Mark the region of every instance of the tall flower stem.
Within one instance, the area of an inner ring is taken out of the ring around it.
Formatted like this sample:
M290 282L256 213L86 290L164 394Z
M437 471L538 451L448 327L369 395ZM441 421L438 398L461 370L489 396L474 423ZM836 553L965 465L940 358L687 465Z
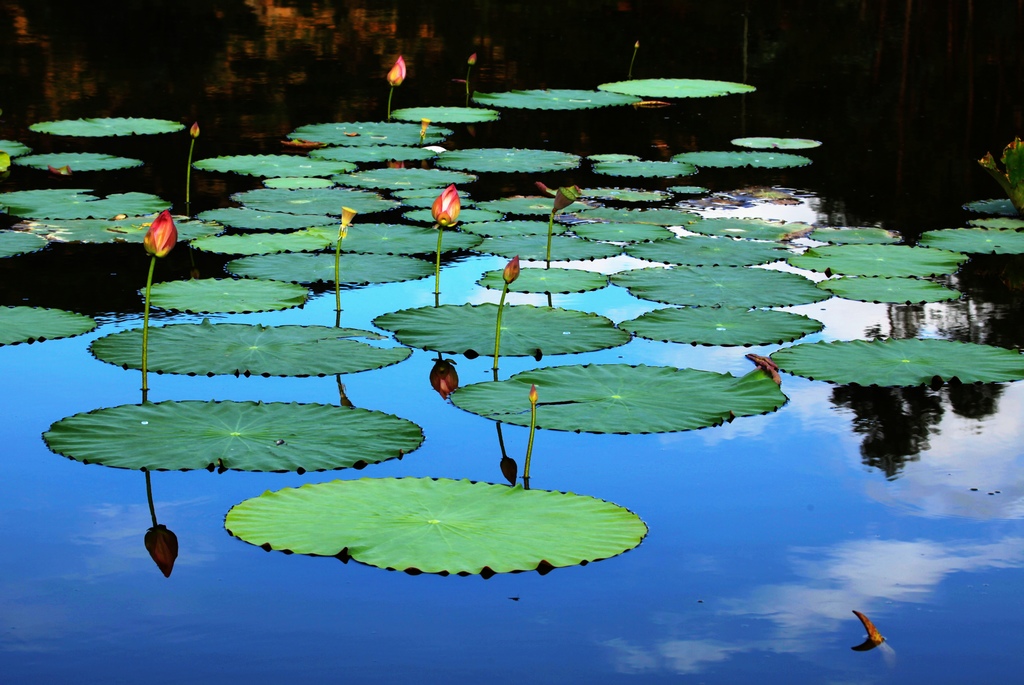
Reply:
M555 214L555 210L553 210L549 217L549 221L547 237L546 258L546 269L550 269L552 236L553 230L553 222Z
M190 144L187 166L186 183L186 196L185 201L186 205L190 205L191 173L191 169L193 154L195 143L195 138L192 138Z
M338 238L336 245L334 268L334 279L336 302L336 319L335 326L340 327L341 306L340 291L340 258L341 246L345 231L343 227L339 232Z
M151 262L148 273L144 301L144 317L143 326L142 357L141 362L143 402L146 402L146 395L148 391L147 375L148 363L148 331L151 289L157 256L153 255L151 258Z
M389 93L388 103L387 108L387 120L390 121L391 119L391 109L392 99L394 91L394 86L391 86Z
M509 285L506 283L503 288L498 307L496 322L495 345L493 366L492 369L497 372L500 345L501 325L505 299L508 292Z
M634 46L634 50L630 64L627 78L632 80L633 76L633 67L640 45L639 39Z
M439 295L439 278L440 270L441 254L443 231L443 227L439 224L435 224L438 234L436 253L435 274L435 285L434 292L436 300Z
M535 384L531 386L529 397L531 405L531 411L530 430L524 466L523 479L525 489L529 489L530 468L536 425L536 412L538 396Z

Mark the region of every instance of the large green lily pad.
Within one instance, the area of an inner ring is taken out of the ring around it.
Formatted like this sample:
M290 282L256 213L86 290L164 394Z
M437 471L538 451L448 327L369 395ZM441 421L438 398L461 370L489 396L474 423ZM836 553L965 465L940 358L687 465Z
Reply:
M291 139L315 141L334 146L402 145L406 146L425 145L434 145L443 141L454 132L449 129L429 124L424 138L420 137L421 125L402 122L340 122L304 125L286 136Z
M228 235L203 238L191 241L191 246L198 250L217 254L240 255L253 255L286 252L310 252L324 249L332 243L331 239L325 236L325 232L306 229L304 230L280 233L252 233L240 235ZM338 229L334 229L335 237Z
M570 228L577 236L588 239L627 243L634 243L670 239L674 237L673 233L665 227L646 224L637 224L614 222L589 222L585 223L573 223Z
M807 166L813 161L807 157L790 153L758 151L696 151L678 154L672 157L672 161L689 163L699 167L728 168L750 167L755 168L770 168L774 169Z
M683 210L662 208L642 209L635 209L604 207L592 208L581 207L575 210L575 204L571 211L581 218L626 223L647 224L661 226L687 226L701 218L698 214Z
M608 285L608 277L600 273L576 269L554 268L522 268L518 277L509 287L509 292L536 293L571 293L597 290ZM485 273L476 283L489 289L502 290L505 284L502 269Z
M501 219L502 215L494 211L471 208L462 208L458 218L458 224L461 226L472 223L497 221ZM409 221L424 223L434 223L432 212L430 208L423 208L409 211L403 214L403 218Z
M755 137L734 138L730 143L738 146L759 149L807 149L819 147L822 143L816 140L804 138Z
M295 284L272 280L195 279L183 281L175 281L153 284L151 291L151 306L192 313L247 313L287 309L304 304L308 295L307 288Z
M225 528L234 536L267 549L355 560L376 567L407 572L490 576L496 573L539 570L577 565L612 557L637 546L648 532L644 523L631 511L593 497L460 480L413 478L369 478L306 485L267 493L235 505L226 515Z
M478 202L474 205L480 209L495 211L502 214L531 216L536 215L549 216L553 208L553 198L542 196L516 196L494 200Z
M548 221L532 220L503 220L499 221L473 222L464 225L463 230L484 237L532 236L543 235L546 239L548 228ZM562 234L570 228L556 221L551 228L554 235Z
M509 258L519 255L522 260L546 260L547 235L513 235L498 237L486 238L474 249L479 252L499 255ZM588 240L582 238L554 235L551 240L551 260L559 261L591 260L616 256L622 253L623 248L618 245Z
M282 253L246 257L230 261L225 267L229 273L251 279L267 279L292 283L311 284L320 282L333 284L335 279L335 254ZM418 279L434 273L434 264L422 259L404 256L381 254L341 254L339 262L339 283L346 285L366 285L372 283L390 283Z
M853 244L813 248L800 255L793 255L788 258L789 263L796 267L822 273L827 272L848 275L894 277L927 276L953 273L969 257L959 252L934 248L878 244Z
M960 292L925 279L897 277L871 277L855 276L829 279L818 283L818 287L827 290L840 297L852 300L880 303L920 303L946 301L957 299L961 296Z
M422 430L410 421L376 411L330 405L287 403L171 401L105 408L68 417L54 423L42 437L52 451L78 461L125 469L158 470L227 469L245 471L320 471L363 466L403 456L419 447L423 440Z
M701 370L639 365L608 364L559 366L518 373L507 380L478 383L460 388L450 397L456 406L489 419L517 425L530 425L530 405L527 398L532 384L538 389L537 427L555 430L600 433L657 433L690 430L719 425L735 418L773 412L788 400L777 384L761 370L755 370L741 377Z
M471 100L479 104L491 107L537 110L558 110L563 111L589 109L611 106L635 104L639 99L632 96L599 91L563 89L536 89L532 90L515 90L506 92L490 93L475 92Z
M683 98L710 97L753 92L755 87L747 84L723 81L679 78L649 78L606 83L598 86L599 90L648 98Z
M382 168L362 171L333 177L334 181L341 185L354 187L393 190L428 188L443 188L451 184L469 184L477 179L471 174L438 169L400 168Z
M435 254L437 247L437 229L420 226L375 223L371 224L353 223L350 228L347 235L342 242L342 252L400 255ZM483 240L480 236L449 229L444 231L442 242L442 252L473 249ZM324 236L333 248L338 236L338 230L335 226L310 229L314 233Z
M11 344L40 342L51 339L70 337L86 333L94 329L97 325L96 321L90 317L65 310L18 306L0 306L0 346Z
M780 221L750 218L715 217L700 219L685 226L687 230L711 236L742 238L767 241L776 241L785 239L795 234L809 233L813 228L809 225L795 222L789 223Z
M109 243L142 243L155 217L151 216L139 216L116 220L100 219L75 219L31 220L21 222L13 228L33 234L54 242ZM224 230L222 226L205 221L192 220L182 216L174 216L178 237L178 242L182 242L214 235Z
M496 120L500 117L499 111L476 107L454 107L435 106L397 109L391 112L391 117L396 120L421 123L424 118L434 123L447 124L462 124L487 122Z
M0 139L0 151L7 153L9 157L13 158L28 154L31 152L31 148L21 142L9 140Z
M804 336L822 330L824 324L806 316L784 311L722 307L688 307L660 309L648 312L635 319L619 323L620 327L641 337L648 339L697 345L748 346L790 342Z
M649 190L620 187L604 187L594 188L588 187L583 190L583 195L590 198L636 203L641 202L655 202L668 200L671 196L669 192L658 190Z
M682 236L654 242L626 246L626 253L636 258L672 264L697 266L704 265L740 266L767 263L785 258L789 253L778 243L698 236Z
M471 172L535 173L574 169L579 165L580 157L570 153L547 150L504 148L471 148L441 153L436 162L439 167Z
M611 176L649 178L672 178L688 176L697 173L696 165L675 161L659 161L637 160L635 161L600 161L593 164L594 173Z
M200 170L227 173L234 173L262 177L293 177L326 176L353 171L357 166L352 163L310 158L303 156L284 154L263 155L233 155L199 160L193 163L193 167Z
M32 124L28 128L35 132L78 137L100 137L134 135L143 135L175 132L185 129L184 125L178 122L168 120L141 118L82 118L84 119L49 121Z
M214 221L229 227L245 230L274 230L279 231L300 229L331 224L338 222L335 218L321 214L297 214L282 212L268 211L245 207L228 207L204 211L198 214L197 218L206 221Z
M291 190L285 189L259 188L234 194L231 199L244 205L249 209L307 215L314 214L341 216L342 207L348 207L362 214L387 211L401 205L397 201L386 199L378 194L365 190L346 188L306 189Z
M975 227L973 228L957 228L928 231L922 234L918 244L925 246L967 253L1003 254L1024 254L1024 231L1010 228L989 228Z
M669 269L649 268L620 272L611 276L612 283L626 288L636 297L672 304L696 306L759 307L785 306L815 302L826 299L829 295L816 287L811 280L797 274L765 269L721 266L680 266Z
M376 163L390 161L423 161L435 158L438 153L432 149L397 145L374 145L370 146L331 147L312 150L309 154L310 158L357 163Z
M336 185L333 180L326 178L306 176L308 177L272 177L263 179L262 184L265 188L294 190L303 189L323 189L330 188Z
M132 168L144 165L142 160L97 153L56 153L23 156L15 159L14 164L45 170L50 167L57 168L68 166L73 173L92 171L100 171Z
M911 386L932 384L935 380L949 381L955 378L964 383L989 383L1024 379L1024 356L1016 351L986 345L938 339L885 339L824 342L796 345L775 352L770 356L782 370L800 376L842 384L889 386Z
M71 219L108 218L123 214L129 216L138 216L157 213L170 207L170 203L154 195L134 192L114 194L102 199L92 194L92 190L82 189L38 189L7 192L0 196L10 215L40 219Z
M10 257L30 253L43 249L49 243L45 237L26 232L18 231L0 230L0 258Z
M899 234L877 227L821 227L814 230L806 236L813 240L835 244L892 244L901 242L902 238Z

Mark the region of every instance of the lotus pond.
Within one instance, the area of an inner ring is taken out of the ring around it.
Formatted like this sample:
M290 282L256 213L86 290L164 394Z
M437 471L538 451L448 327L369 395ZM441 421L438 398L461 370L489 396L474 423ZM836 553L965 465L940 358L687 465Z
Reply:
M0 504L0 668L4 683L353 682L1010 682L1020 678L1024 617L1024 325L1024 221L977 161L1020 135L1021 15L996 3L776 2L417 3L217 0L191 3L5 3L0 25L0 355L4 498ZM165 257L148 255L164 226L163 209L173 215L178 242Z

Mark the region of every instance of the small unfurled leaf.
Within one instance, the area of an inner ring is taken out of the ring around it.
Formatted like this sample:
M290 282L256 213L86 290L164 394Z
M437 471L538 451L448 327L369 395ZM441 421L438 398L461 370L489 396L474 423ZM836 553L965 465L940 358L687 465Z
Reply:
M326 147L326 144L322 142L313 141L302 139L285 139L281 141L282 146L298 149L317 149Z
M851 648L853 651L868 651L882 644L885 640L871 621L867 616L856 610L852 611L861 621L867 633L867 637L864 642Z
M1006 174L1011 184L1016 186L1024 182L1024 144L1018 136L1004 149L1002 160L1006 170Z
M59 176L72 176L72 171L69 165L65 165L58 167L47 165L47 167L50 173Z
M759 369L766 373L776 384L781 385L781 378L779 374L779 367L771 358L751 353L744 355Z

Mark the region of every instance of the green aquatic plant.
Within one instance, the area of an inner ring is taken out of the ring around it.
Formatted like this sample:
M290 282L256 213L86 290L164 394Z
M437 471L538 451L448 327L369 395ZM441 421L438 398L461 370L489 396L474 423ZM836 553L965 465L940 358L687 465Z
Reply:
M518 278L520 271L519 257L515 256L509 262L503 271L502 275L504 283L497 311L495 334L495 342L493 366L493 370L496 372L498 368L498 363L500 343L502 315L504 310L505 299L510 285Z
M393 66L385 76L390 86L387 110L387 119L391 120L391 105L394 88L400 85L404 80L406 76L406 66L403 57L400 55Z
M152 282L157 258L165 257L173 248L177 240L177 232L173 219L168 210L163 210L152 223L143 241L144 248L151 256L145 291L141 364L143 401L148 391L147 376L149 321L149 313L151 297Z
M538 396L536 385L531 384L530 390L528 396L531 406L530 429L524 465L523 481L524 485L524 489L529 489L530 468L536 427L536 420Z
M342 215L335 247L335 260L334 264L335 274L334 282L335 288L336 312L336 317L335 326L340 326L341 305L340 292L340 260L341 246L343 239L347 236L349 226L357 213L356 210L346 207L342 207Z
M543 184L539 182L537 184L538 189L545 193L554 197L553 206L549 216L547 236L546 261L546 268L550 268L551 256L551 246L554 218L557 213L566 208L578 199L582 193L581 189L577 186L560 187L553 192Z
M451 183L437 198L430 209L437 228L437 242L435 272L435 285L434 292L436 300L439 295L439 279L443 232L445 228L453 227L457 223L461 206L458 192L455 185Z
M1001 160L1005 170L1000 169L991 153L987 153L982 158L978 160L978 164L989 173L1004 190L1018 213L1024 215L1024 144L1018 136L1004 148Z
M200 134L200 130L198 122L194 122L189 130L190 140L190 144L187 163L186 184L186 192L185 201L187 207L190 203L191 177L192 162L195 143Z

